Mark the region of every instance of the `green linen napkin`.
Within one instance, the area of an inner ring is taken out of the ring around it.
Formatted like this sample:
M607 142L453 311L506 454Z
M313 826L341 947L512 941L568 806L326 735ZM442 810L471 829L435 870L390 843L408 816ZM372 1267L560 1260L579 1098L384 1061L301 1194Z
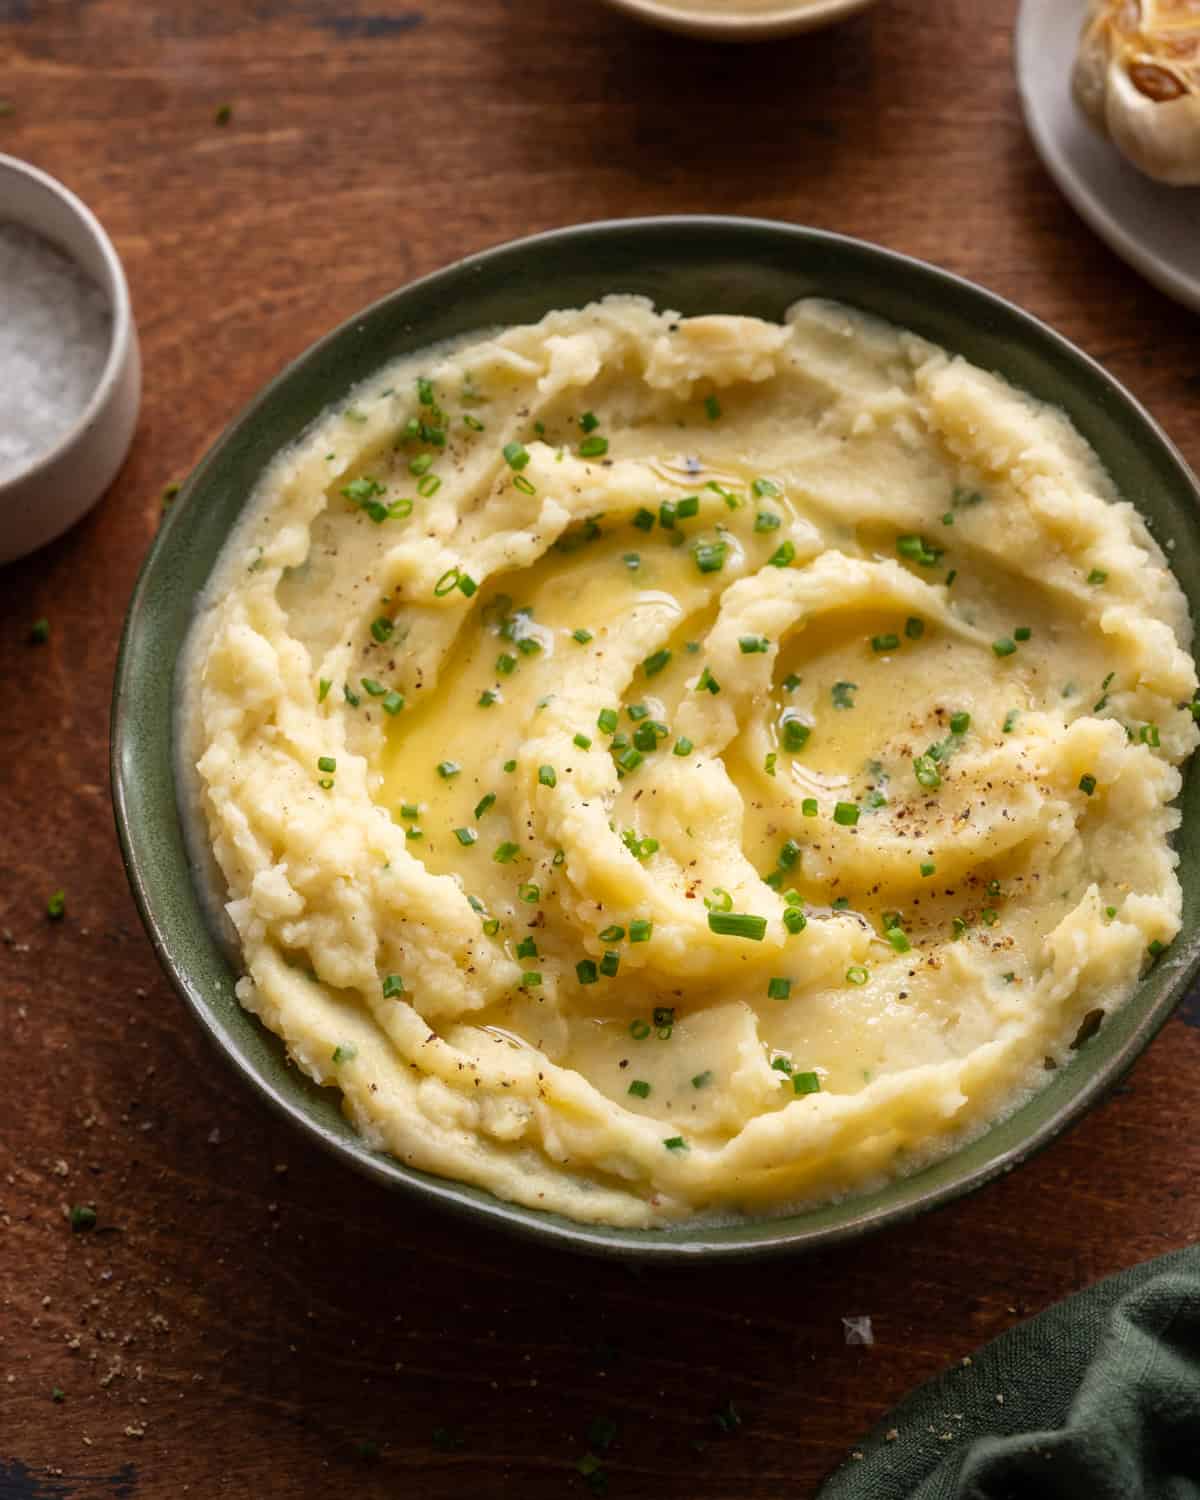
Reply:
M1014 1328L912 1394L866 1437L820 1491L818 1500L1200 1500L1200 1247L1192 1247L1145 1263L1096 1284Z

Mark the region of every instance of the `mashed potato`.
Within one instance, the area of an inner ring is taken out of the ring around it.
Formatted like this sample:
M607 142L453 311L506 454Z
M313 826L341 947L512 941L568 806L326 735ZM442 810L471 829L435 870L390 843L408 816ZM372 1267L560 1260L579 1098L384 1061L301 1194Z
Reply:
M366 1140L409 1164L588 1222L655 1227L695 1216L769 1212L862 1188L945 1151L1013 1107L1121 1002L1181 923L1171 835L1182 762L1197 744L1186 603L1145 526L1062 415L919 338L822 301L801 302L782 325L738 317L680 318L634 298L616 298L395 364L328 413L266 473L200 612L182 677L190 762L245 966L237 992L316 1081L337 1089Z

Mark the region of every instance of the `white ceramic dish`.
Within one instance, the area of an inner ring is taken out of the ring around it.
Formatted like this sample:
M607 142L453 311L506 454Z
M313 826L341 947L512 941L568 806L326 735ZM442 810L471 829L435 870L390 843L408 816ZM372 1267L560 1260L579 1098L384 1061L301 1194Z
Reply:
M1016 28L1015 63L1024 116L1037 152L1061 191L1079 214L1110 247L1164 293L1200 312L1200 188L1178 188L1158 184L1140 172L1088 123L1072 99L1069 81L1087 0L1022 0Z
M765 40L815 29L845 18L872 5L876 0L776 0L775 4L756 13L731 14L717 10L698 10L689 8L688 0L605 0L614 8L662 28L705 39L738 42Z
M85 513L107 489L125 457L131 443L140 404L141 380L140 354L125 274L114 247L97 219L79 199L54 178L10 156L0 155L0 219L21 224L58 246L96 282L108 298L112 313L111 341L100 379L84 411L54 446L0 485L0 565L27 554L58 536Z

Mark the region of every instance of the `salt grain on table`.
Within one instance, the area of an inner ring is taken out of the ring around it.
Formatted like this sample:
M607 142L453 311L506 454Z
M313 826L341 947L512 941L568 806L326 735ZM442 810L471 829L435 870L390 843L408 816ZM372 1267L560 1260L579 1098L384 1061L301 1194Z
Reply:
M111 342L111 308L103 292L74 262L43 238L18 224L0 221L0 482L12 477L54 447L84 411L100 380Z

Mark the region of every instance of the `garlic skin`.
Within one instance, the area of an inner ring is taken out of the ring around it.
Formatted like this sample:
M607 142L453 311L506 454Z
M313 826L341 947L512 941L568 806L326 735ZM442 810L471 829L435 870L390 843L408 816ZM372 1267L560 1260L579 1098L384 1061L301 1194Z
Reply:
M1155 180L1175 186L1200 185L1200 0L1091 0L1072 77L1074 98L1086 115L1134 165Z

